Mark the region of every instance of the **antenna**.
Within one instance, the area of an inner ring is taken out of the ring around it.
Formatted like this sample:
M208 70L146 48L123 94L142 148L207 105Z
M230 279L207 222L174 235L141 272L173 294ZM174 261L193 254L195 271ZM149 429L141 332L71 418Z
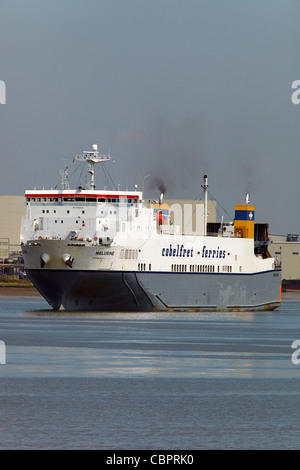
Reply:
M68 190L70 189L69 182L69 170L67 165L65 165L63 169L60 170L60 180L61 186L63 190Z
M208 186L207 179L207 175L204 175L203 180L203 185L200 186L204 189L204 236L208 235L207 234L207 194Z
M93 190L95 189L94 165L96 163L106 162L110 160L110 154L106 155L100 155L98 151L98 145L94 143L92 151L85 151L80 155L76 155L75 158L76 160L85 161L88 163L88 172L90 175L90 189Z

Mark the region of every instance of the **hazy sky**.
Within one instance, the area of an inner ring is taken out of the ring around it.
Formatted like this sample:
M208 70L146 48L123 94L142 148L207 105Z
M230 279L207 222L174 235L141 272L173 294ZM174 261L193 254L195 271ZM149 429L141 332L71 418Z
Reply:
M115 163L107 167L116 183L124 190L136 184L142 189L143 176L150 175L145 181L145 196L158 197L159 191L154 184L156 176L162 178L166 187L165 198L197 198L202 192L201 186L204 173L208 174L210 194L218 201L218 213L233 216L235 204L243 203L246 191L250 191L250 200L256 207L256 222L268 222L272 234L300 233L300 106L292 103L292 82L300 79L300 0L11 0L0 0L0 79L6 84L6 104L0 104L0 194L24 194L26 189L55 187L59 179L59 170L67 163L71 175L79 163L72 163L74 155L90 149L95 142L103 153L110 152ZM96 167L96 182L99 189L103 184L102 168Z

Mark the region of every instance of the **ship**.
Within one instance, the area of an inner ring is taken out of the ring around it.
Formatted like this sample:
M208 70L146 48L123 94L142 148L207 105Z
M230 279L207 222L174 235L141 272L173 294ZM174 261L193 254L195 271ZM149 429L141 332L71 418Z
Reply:
M70 189L68 175L64 170L60 189L34 189L25 191L26 214L21 224L20 242L27 276L54 310L124 312L175 311L242 311L273 310L281 305L281 271L268 251L268 224L255 224L255 206L250 204L248 195L244 202L235 206L235 219L226 223L207 223L207 209L208 177L204 175L202 184L204 199L202 206L201 233L185 235L171 221L171 207L163 202L163 194L156 200L145 200L143 192L136 187L132 190L95 189L95 164L104 165L111 159L110 155L101 155L95 143L91 149L74 157L86 163L88 180L86 187L80 184L76 189Z

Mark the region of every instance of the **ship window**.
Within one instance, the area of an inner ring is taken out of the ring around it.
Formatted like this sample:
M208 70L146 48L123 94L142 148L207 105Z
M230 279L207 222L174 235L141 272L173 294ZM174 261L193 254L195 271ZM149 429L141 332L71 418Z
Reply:
M56 210L52 211L55 213L56 213Z
M300 253L296 252L292 252L292 255L298 255Z
M63 223L63 220L61 220L61 223Z
M149 264L149 271L151 271L151 264Z
M42 213L45 213L45 210L42 210Z

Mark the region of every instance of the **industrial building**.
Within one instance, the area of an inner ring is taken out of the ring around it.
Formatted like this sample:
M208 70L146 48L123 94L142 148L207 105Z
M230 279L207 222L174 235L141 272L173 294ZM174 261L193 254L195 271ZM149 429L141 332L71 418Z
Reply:
M13 196L1 195L0 200L0 274L11 274L18 275L23 272L22 258L20 255L20 230L22 217L25 217L26 210L24 196ZM269 249L271 256L275 258L276 262L282 269L283 289L300 289L300 234L290 234L288 235L269 235L270 242ZM188 235L203 234L203 229L201 223L204 207L203 201L195 200L175 200L167 199L162 202L170 207L170 222L174 227L178 227L179 232ZM216 224L216 201L209 200L208 203L208 224Z
M274 257L278 265L280 265L282 269L282 284L284 289L300 289L300 234L288 234L287 236L273 235L270 237L271 243L269 247L269 251L272 257Z

